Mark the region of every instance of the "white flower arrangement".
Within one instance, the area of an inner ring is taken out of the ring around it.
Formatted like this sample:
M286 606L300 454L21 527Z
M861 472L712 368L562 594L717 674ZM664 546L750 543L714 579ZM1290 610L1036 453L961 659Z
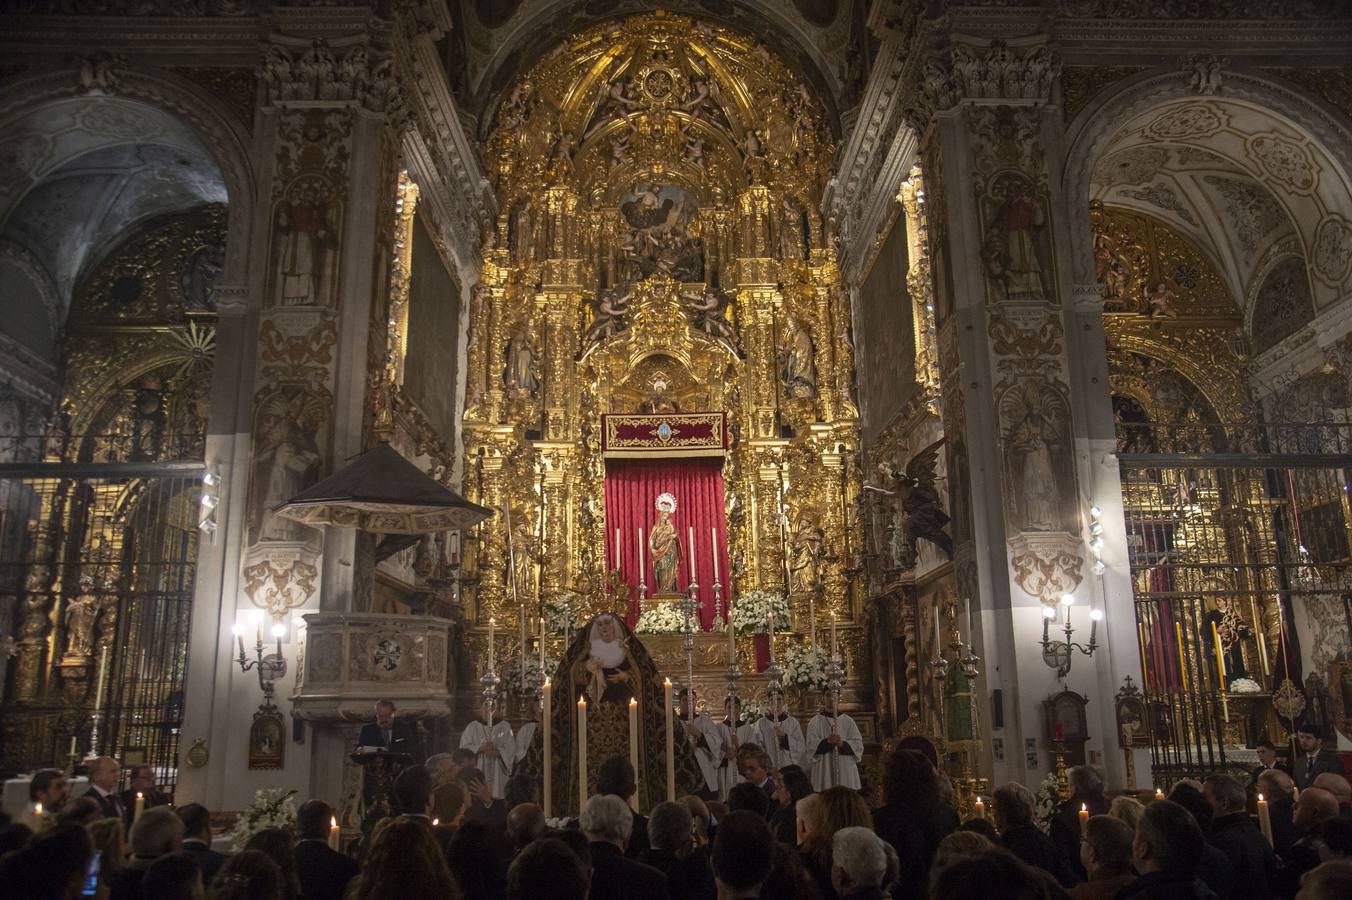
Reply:
M546 654L545 669L541 670L538 655L533 654L527 657L523 673L520 656L515 656L504 661L500 670L502 688L507 694L524 698L533 698L543 683L546 672L555 672L559 660Z
M298 792L294 789L267 788L256 791L254 799L244 811L232 835L232 844L235 852L242 852L254 834L267 828L285 828L295 832L297 817L292 797Z
M751 699L743 700L739 699L739 710L743 721L749 724L753 724L768 716L770 711L769 704L758 699Z
M767 619L773 612L775 631L787 631L791 625L789 605L783 595L762 590L755 589L739 596L730 608L730 618L736 632L741 634L766 632L767 628Z
M672 634L683 633L685 628L685 616L679 606L673 603L662 603L644 610L635 624L634 632L641 634ZM699 626L696 621L694 625L698 630Z
M827 670L830 663L829 652L825 647L808 644L787 643L782 649L777 648L784 671L783 681L787 685L794 685L807 690L819 692L828 688L829 682Z
M1262 693L1262 687L1255 680L1245 677L1241 677L1234 680L1229 686L1229 691L1233 693Z
M573 607L574 595L565 591L556 597L543 600L542 605L542 613L545 623L546 633L560 635L567 634L578 627L578 619Z
M1058 781L1055 771L1050 771L1041 783L1036 793L1035 816L1035 822L1042 831L1050 834L1051 823L1059 811L1061 802Z

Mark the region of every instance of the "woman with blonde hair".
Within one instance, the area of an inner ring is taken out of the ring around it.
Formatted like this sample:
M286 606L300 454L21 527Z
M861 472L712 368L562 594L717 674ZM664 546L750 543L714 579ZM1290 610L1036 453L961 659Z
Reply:
M92 840L95 851L101 853L100 864L99 884L105 887L111 877L122 871L127 862L127 857L123 821L117 818L103 818L94 821L85 826Z
M349 895L350 900L460 900L462 895L435 840L425 822L412 818L401 818L389 822L374 838L366 858L365 866Z
M1145 806L1135 798L1123 795L1113 799L1107 814L1122 821L1135 830L1145 810Z
M872 816L867 804L858 791L842 786L835 786L813 795L817 800L816 808L808 808L807 835L800 848L803 859L824 900L835 900L838 896L832 884L831 876L833 864L834 836L841 829L851 827L873 828Z

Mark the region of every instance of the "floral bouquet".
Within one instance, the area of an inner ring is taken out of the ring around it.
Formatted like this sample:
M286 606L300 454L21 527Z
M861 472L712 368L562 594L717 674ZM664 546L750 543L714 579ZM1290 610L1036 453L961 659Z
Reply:
M769 716L770 708L768 703L758 699L739 700L738 705L742 719L749 724L753 724L761 719Z
M1042 831L1050 834L1051 823L1059 811L1061 801L1057 776L1055 771L1050 771L1039 786L1035 796L1036 802L1034 816L1035 822Z
M258 832L270 828L284 828L294 832L296 828L297 814L291 798L298 792L294 789L266 788L257 790L253 800L244 811L232 835L232 844L235 852L243 851L251 837Z
M569 592L564 592L555 597L543 600L541 604L545 630L547 634L565 635L578 627L578 619L573 607L575 596Z
M789 605L783 595L757 589L741 594L730 608L730 618L736 632L741 634L766 632L769 616L774 615L774 626L776 631L787 631L791 625Z
M663 603L648 608L643 611L635 625L634 632L641 634L674 634L683 633L685 629L685 615L675 603ZM693 622L694 626L699 629L698 622Z
M829 685L828 669L830 662L829 651L824 647L803 643L787 643L782 649L783 680L786 685L794 685L809 691L819 692L827 689Z
M506 659L499 670L502 690L511 695L523 698L534 698L536 693L543 684L546 674L555 671L559 660L546 654L544 671L541 669L538 655L530 654L525 661L524 672L520 656L516 656Z

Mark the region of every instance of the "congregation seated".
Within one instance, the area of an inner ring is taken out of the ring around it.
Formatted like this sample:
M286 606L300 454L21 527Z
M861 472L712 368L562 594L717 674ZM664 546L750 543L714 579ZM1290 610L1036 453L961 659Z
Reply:
M302 900L341 900L348 886L358 874L358 866L346 856L328 846L327 837L334 814L330 806L322 800L312 799L303 804L297 812L298 839L293 850L294 867Z
M1136 874L1132 866L1132 849L1136 830L1121 820L1108 815L1093 815L1085 824L1083 837L1079 844L1078 858L1087 878L1069 891L1070 900L1113 900L1121 889L1135 880Z
M783 837L784 815L768 820L767 786L793 799L785 788L802 770L750 778L730 791L729 809L693 796L655 805L647 818L630 808L637 792L632 765L621 756L604 760L604 792L589 797L574 827L551 829L528 776L508 790L518 802L503 813L501 825L465 817L467 793L459 776L475 779L471 766L439 786L427 766L409 765L394 779L394 814L377 822L357 861L327 845L335 809L317 797L300 805L293 830L274 826L251 833L243 851L228 857L210 850L210 813L199 804L145 809L130 830L124 859L121 819L96 819L83 826L53 816L42 833L0 825L14 850L0 854L0 895L76 900L96 848L105 867L96 896L116 900L506 900L736 900L755 897L783 900L1343 900L1352 863L1352 817L1340 816L1337 796L1320 786L1303 790L1293 808L1291 847L1278 858L1244 806L1247 784L1225 774L1175 783L1169 799L1143 804L1126 795L1102 804L1110 812L1088 817L1075 848L1086 878L1067 890L1062 879L1072 880L1050 819L1035 821L1030 791L1016 782L999 787L992 799L996 825L979 816L957 825L957 810L942 798L939 775L923 753L895 750L884 763L884 805L872 812L859 790L842 786L802 792L782 814L792 814L793 835ZM643 822L648 844L634 859L627 856L637 823ZM1264 771L1258 782L1280 793L1287 787L1284 772ZM1092 796L1096 778L1079 775L1078 796Z
M590 797L584 806L579 821L580 828L590 843L592 870L590 900L664 900L670 896L666 877L655 868L625 857L625 848L630 845L634 817L626 802L617 796L597 794Z
M226 856L211 849L210 814L204 805L193 803L177 809L177 813L184 825L183 851L194 859L201 870L204 885L210 885L216 875L225 862ZM324 824L325 834L327 834L327 818Z
M664 802L654 808L648 822L650 848L640 853L639 862L657 869L666 876L670 895L674 898L688 898L692 900L713 900L715 893L712 871L706 849L695 845L694 820L687 805L676 802Z
M1033 822L1035 799L1031 791L1020 783L1009 783L997 789L993 795L996 826L1000 833L1002 846L1024 863L1049 874L1062 886L1069 886L1073 880L1073 876L1056 843Z
M1135 833L1133 844L1133 864L1140 877L1121 889L1117 895L1118 900L1213 900L1216 896L1198 876L1198 864L1205 842L1201 828L1187 809L1169 800L1158 800L1148 805Z
M185 829L182 821L170 807L156 807L144 811L131 828L129 835L131 855L125 869L109 881L109 900L138 900L141 896L141 883L151 864L158 858L181 850Z
M141 897L145 900L201 900L205 892L201 868L194 857L182 850L160 857L148 867L141 884Z
M627 805L637 795L637 783L635 770L629 759L618 755L608 757L602 762L597 775L597 793L618 798ZM649 848L648 824L645 816L631 810L632 816L631 832L624 854L631 859L637 859L643 851Z
M1247 813L1245 787L1239 780L1227 775L1212 775L1204 782L1204 795L1215 811L1209 834L1210 842L1227 857L1232 875L1232 900L1265 900L1273 895L1277 862L1273 848Z

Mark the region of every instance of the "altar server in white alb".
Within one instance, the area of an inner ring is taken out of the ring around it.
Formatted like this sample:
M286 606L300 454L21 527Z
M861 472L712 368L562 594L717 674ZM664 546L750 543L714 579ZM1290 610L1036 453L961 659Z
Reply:
M720 763L723 758L723 741L719 728L706 713L702 712L690 717L690 692L682 688L679 694L679 707L680 725L686 733L687 743L694 755L709 791L716 792L720 790Z
M797 765L803 757L806 747L803 731L798 719L786 712L782 696L771 697L770 714L758 720L754 725L752 741L764 748L770 757L772 768L779 769L791 764Z
M724 700L725 719L717 724L722 742L722 753L719 765L719 782L718 795L720 800L726 801L732 787L744 780L738 770L736 755L737 748L744 743L754 743L756 739L755 726L745 721L740 703L737 712L737 724L734 735L732 724L731 697Z
M504 796L505 786L517 759L517 748L512 729L507 721L499 719L494 721L491 728L486 722L481 707L481 716L468 724L462 734L460 747L476 752L476 765L483 773L493 798L500 799Z
M845 713L832 717L833 705L830 691L822 694L820 711L809 723L806 736L806 751L804 755L804 767L808 769L814 789L819 792L833 786L844 786L857 790L861 788L858 766L863 750L862 736L854 720ZM833 754L836 774L833 778Z

